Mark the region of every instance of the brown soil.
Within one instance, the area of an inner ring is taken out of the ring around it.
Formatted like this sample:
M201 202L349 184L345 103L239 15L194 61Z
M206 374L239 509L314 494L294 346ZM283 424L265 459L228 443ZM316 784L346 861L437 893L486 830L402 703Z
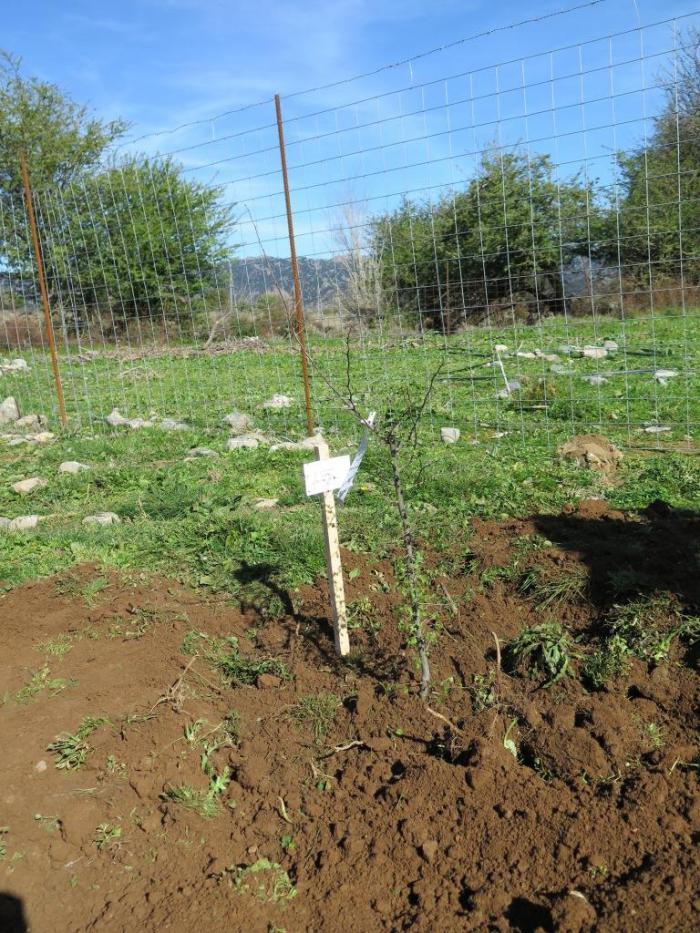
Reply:
M635 661L627 675L600 692L587 691L576 676L547 687L519 673L497 672L496 648L544 615L498 568L515 566L523 536L542 535L551 542L522 560L554 574L586 567L590 594L556 612L586 651L611 600L610 570L644 573L647 589L673 593L686 610L700 606L696 519L657 505L639 518L611 512L598 502L560 516L497 524L477 522L435 585L433 612L445 627L432 656L435 689L429 711L418 699L412 657L396 627L397 601L391 567L346 554L350 601L370 600L369 625L351 632L358 653L342 667L334 659L323 584L294 595L295 615L272 623L164 580L103 579L110 584L86 597L80 591L100 574L93 568L23 587L0 600L3 704L0 708L1 790L0 930L6 931L276 931L325 933L418 930L690 931L698 928L700 872L696 845L700 828L694 724L698 703L697 661L676 643L669 661L654 667ZM216 773L233 772L218 816L208 820L162 797L168 786L208 787L197 747L184 738L186 724L205 719L204 735L233 711L239 715L240 741L210 756ZM191 629L213 636L237 635L246 656L284 658L293 678L260 677L256 686L227 687L203 657L182 655L182 640ZM74 732L85 715L110 719L90 736L84 766L60 771L47 747L60 732ZM318 737L296 714L299 698L325 691L343 698L328 735ZM298 890L293 900L264 873L240 876L240 870L265 858L282 866ZM73 647L62 657L39 652L36 645L64 635ZM493 687L493 702L480 710L474 674ZM122 832L98 849L96 834L104 823ZM41 691L18 693L48 663ZM503 745L506 733L517 744L518 759ZM648 723L654 723L662 740L653 742Z

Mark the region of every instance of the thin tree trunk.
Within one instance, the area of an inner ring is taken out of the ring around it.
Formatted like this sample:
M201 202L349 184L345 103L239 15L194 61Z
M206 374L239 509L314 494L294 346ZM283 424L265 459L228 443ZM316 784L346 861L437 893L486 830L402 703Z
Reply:
M407 562L407 568L410 592L412 618L417 642L421 667L421 681L420 696L424 701L428 699L431 677L427 649L423 629L415 557L415 543L409 520L404 498L399 463L399 446L394 438L389 443L393 482L395 491L397 504L402 526L402 533Z

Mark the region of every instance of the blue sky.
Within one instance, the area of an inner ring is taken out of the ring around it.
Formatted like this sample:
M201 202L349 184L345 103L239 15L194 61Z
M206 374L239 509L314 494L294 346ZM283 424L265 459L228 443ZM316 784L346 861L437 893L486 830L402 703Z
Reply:
M259 0L255 3L226 0L72 0L4 2L1 46L23 57L25 70L61 85L105 118L124 117L133 123L131 146L148 152L173 151L193 176L223 184L226 196L239 205L246 252L257 252L254 243L260 236L270 254L286 253L272 110L269 103L212 120L215 115L272 97L338 81L493 28L576 4L576 0L489 3L482 0ZM394 206L401 191L436 193L469 177L482 147L519 143L534 151L548 151L561 167L562 178L582 164L595 176L609 179L611 149L631 146L643 133L658 102L657 75L672 38L670 28L652 28L596 43L589 40L695 10L695 4L678 0L608 0L588 9L485 37L349 83L283 100L301 253L325 255L333 251L333 229L345 203L353 202L361 216ZM139 137L194 121L204 122L156 137Z

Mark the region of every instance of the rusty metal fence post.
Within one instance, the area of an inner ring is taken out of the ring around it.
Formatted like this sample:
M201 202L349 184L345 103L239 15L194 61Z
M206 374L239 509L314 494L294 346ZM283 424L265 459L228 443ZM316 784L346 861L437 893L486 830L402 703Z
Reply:
M21 173L24 190L26 208L30 229L39 285L41 299L58 405L60 419L63 425L67 425L67 417L62 384L56 349L56 345L44 269L40 239L34 211L32 191L31 187L26 153L20 152L19 156Z
M287 165L283 123L280 96L275 94L275 105L284 193L290 249L290 257L294 288L294 301L297 338L299 342L306 411L306 418L308 435L313 437L315 430L311 399L308 352L306 343L303 302L298 266Z

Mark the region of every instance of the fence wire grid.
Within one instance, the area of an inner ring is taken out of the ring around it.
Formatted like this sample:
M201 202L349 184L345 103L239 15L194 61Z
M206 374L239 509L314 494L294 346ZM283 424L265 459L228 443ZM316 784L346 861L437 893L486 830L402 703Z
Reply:
M545 36L536 22L520 26L529 54L494 63L495 37L486 36L418 58L383 72L379 92L377 73L282 98L287 158L310 363L314 422L323 430L352 431L353 417L341 400L349 385L361 408L384 411L401 399L420 396L440 368L422 423L427 431L458 427L463 442L514 437L554 446L573 434L602 432L623 445L693 448L698 438L698 347L700 336L700 57L697 12L538 52ZM32 192L70 424L102 431L112 410L157 424L168 418L199 428L216 428L232 409L252 414L260 426L292 439L303 435L305 422L277 124L272 100L185 126L125 141L98 170ZM56 419L57 407L24 199L0 197L0 396L15 395L23 412L40 411Z

